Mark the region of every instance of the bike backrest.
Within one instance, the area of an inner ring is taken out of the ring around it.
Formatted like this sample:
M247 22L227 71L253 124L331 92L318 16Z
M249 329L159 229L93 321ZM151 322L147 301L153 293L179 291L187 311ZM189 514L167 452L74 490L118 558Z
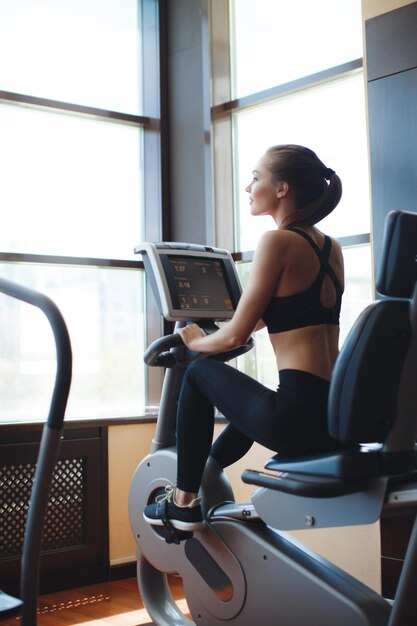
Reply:
M417 378L412 390L403 381L408 380L417 359L417 321L415 287L417 280L417 213L393 211L387 217L385 226L382 261L376 284L378 291L383 298L367 307L354 324L341 350L333 371L330 389L328 411L328 425L331 436L345 444L377 442L386 443L389 434L401 417L402 422L409 421L403 428L410 435L401 442L401 432L396 441L396 449L404 449L411 444L410 434L417 431L417 413L413 415L417 402Z

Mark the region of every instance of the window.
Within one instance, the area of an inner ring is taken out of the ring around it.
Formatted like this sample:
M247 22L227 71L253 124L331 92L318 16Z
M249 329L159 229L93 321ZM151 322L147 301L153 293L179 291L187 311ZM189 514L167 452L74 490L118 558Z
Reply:
M213 85L212 109L214 184L217 244L241 253L248 262L239 264L243 284L248 271L251 255L262 232L274 226L270 219L250 216L245 189L256 161L272 144L297 143L311 147L327 166L337 171L343 181L343 198L334 212L319 224L319 228L340 240L344 249L346 272L346 287L341 316L341 344L357 315L372 300L372 284L370 238L370 211L364 83L362 67L362 25L360 0L342 0L336 3L330 0L279 2L272 0L261 0L255 4L249 0L231 0L227 3L211 2L212 63ZM271 386L276 386L275 360L270 352L266 335L258 333L256 350L240 358L239 367ZM228 217L228 206L233 206L233 217Z
M142 68L141 23L141 3L134 0L65 0L58 3L53 0L10 0L2 4L0 26L0 81L2 90L108 110L137 114L143 114L142 84L140 80Z
M230 4L232 41L232 72L233 98L239 98L299 79L362 57L362 34L361 1L340 0L336 2L332 0L293 0L289 1L257 0L256 5L250 0L232 0Z
M73 377L66 418L129 417L143 414L145 406L144 369L141 357L144 350L144 317L142 273L136 269L84 266L67 266L59 264L7 263L0 268L3 277L45 293L57 303L68 326L73 350ZM0 361L0 382L2 402L0 413L0 421L42 418L47 414L54 382L56 365L53 337L45 316L37 309L1 295L0 304L1 327L7 330L7 340L2 342Z
M122 259L133 259L133 249L142 237L142 128L71 115L7 104L0 107L0 131L2 139L0 149L0 167L2 182L0 190L1 205L7 212L7 221L0 231L0 250L11 252Z
M145 193L153 189L159 198L160 181L157 167L146 167L148 157L145 145L152 119L160 114L153 94L147 94L144 65L157 76L156 1L143 3L139 0L74 0L57 3L50 0L17 0L0 5L0 170L1 174L0 203L4 217L0 237L0 275L50 295L60 308L67 323L73 347L73 379L67 411L68 419L143 415L146 403L145 372L141 357L145 341L144 286L142 266L132 250L146 235ZM47 322L36 310L0 295L0 313L4 328L10 329L0 353L2 399L1 420L43 419L49 404L55 369L54 345ZM142 36L145 20L153 22L145 42ZM160 158L152 149L152 158Z
M369 194L365 116L365 104L363 78L362 73L356 73L346 78L272 100L268 103L242 110L233 115L236 209L236 238L238 250L253 250L260 234L272 226L268 218L254 218L249 215L247 194L244 190L257 159L270 146L283 143L294 143L313 147L324 163L339 173L343 184L343 194L340 204L319 226L331 236L342 237L369 232L370 228Z

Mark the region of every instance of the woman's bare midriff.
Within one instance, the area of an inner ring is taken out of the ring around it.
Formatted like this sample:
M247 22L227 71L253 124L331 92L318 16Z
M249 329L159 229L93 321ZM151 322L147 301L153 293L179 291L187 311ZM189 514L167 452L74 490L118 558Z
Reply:
M276 333L269 335L277 361L278 370L292 369L305 371L316 375L326 380L330 380L334 364L338 354L339 326L335 325L319 325L315 326L309 326L284 332Z

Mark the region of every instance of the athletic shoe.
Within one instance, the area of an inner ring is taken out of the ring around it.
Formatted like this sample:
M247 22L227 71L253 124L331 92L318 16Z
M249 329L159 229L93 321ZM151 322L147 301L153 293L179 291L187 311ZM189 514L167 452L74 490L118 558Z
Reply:
M182 507L175 504L174 497L175 487L171 485L165 486L165 491L156 496L155 502L146 506L143 515L145 521L154 526L165 526L169 524L177 530L186 531L196 531L204 528L204 523L200 503L200 498L194 499L188 506Z

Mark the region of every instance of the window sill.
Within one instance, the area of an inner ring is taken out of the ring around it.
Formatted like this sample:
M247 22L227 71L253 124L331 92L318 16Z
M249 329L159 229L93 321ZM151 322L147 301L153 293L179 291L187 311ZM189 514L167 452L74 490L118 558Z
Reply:
M96 428L127 425L154 423L157 421L157 410L153 410L138 416L122 417L75 418L65 420L64 425L64 430ZM27 420L10 419L10 420L0 421L0 433L5 434L9 432L18 432L42 431L45 421L36 419L32 420ZM228 420L221 415L215 415L215 423L224 423Z
M124 425L156 422L157 416L157 412L153 411L139 416L123 417L74 418L65 420L64 425L64 429L86 428L97 427L102 427L118 425ZM12 419L0 422L0 432L6 432L10 430L33 431L42 430L45 421L36 419L32 420L27 420Z

